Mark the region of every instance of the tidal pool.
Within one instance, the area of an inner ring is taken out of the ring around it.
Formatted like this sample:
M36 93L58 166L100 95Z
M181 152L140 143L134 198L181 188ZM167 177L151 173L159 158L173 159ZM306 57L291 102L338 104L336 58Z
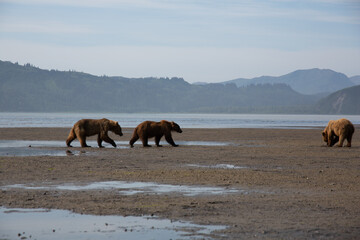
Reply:
M200 168L209 168L226 169L244 169L249 167L241 166L237 166L229 164L224 164L208 165L192 164L188 164L185 166Z
M26 140L0 140L0 156L7 156L11 157L16 156L65 156L80 155L86 152L83 150L74 150L66 146L65 141L48 141ZM180 145L195 146L225 146L232 145L232 143L224 142L198 141L177 141L176 143ZM130 147L127 141L116 141L117 145L117 149L129 149ZM95 148L99 147L98 146L96 141L87 141L87 144ZM73 147L80 147L80 143L75 140L72 144ZM109 144L104 142L103 145L107 148L114 148ZM142 144L141 141L137 141L135 144L139 145ZM52 148L63 148L67 150L57 149L50 149ZM162 145L167 145L167 142L161 142Z
M120 192L118 193L124 195L145 194L171 194L169 193L181 194L185 196L210 195L230 194L235 193L242 193L246 195L247 191L233 188L232 188L201 186L176 185L164 184L160 184L152 182L137 182L115 181L105 181L103 182L95 182L83 185L74 183L57 185L48 184L46 185L21 184L7 185L0 188L4 190L12 188L17 188L37 190L45 189L46 190L67 190L72 191L95 190L116 190Z
M166 219L160 219L155 216L144 216L140 217L130 216L125 217L121 216L101 216L78 214L65 210L29 209L7 208L0 207L0 239L62 239L126 239L130 240L141 239L194 239L205 238L209 239L209 234L215 231L226 229L226 226L212 225L201 225L180 221L173 221Z
M35 147L67 147L65 141L43 140L0 140L0 148L19 147L30 147L28 146ZM233 143L229 142L204 141L174 141L178 144L181 145L204 146L223 146L234 145ZM129 147L129 141L115 141L118 147ZM89 145L96 148L98 147L97 141L93 140L88 140L87 143ZM70 144L74 147L80 147L79 141L75 140ZM103 146L112 148L113 146L103 141ZM164 145L169 144L165 141L161 141L160 144ZM139 145L143 143L139 140L134 144ZM151 138L148 144L152 144Z
M38 141L16 140L0 140L0 156L6 156L10 157L17 156L58 156L77 155L84 154L86 151L80 151L74 150L76 151L63 150L44 148L45 147L56 147L58 146L51 141Z
M65 147L65 142L59 141L43 141L21 140L0 140L0 156L6 156L10 157L17 156L69 156L87 154L91 154L83 150L75 150L70 148L56 149L51 149L54 148Z
M15 156L69 156L87 154L85 151L81 151L73 150L75 151L66 150L46 149L42 148L24 147L0 147L0 156L14 157Z

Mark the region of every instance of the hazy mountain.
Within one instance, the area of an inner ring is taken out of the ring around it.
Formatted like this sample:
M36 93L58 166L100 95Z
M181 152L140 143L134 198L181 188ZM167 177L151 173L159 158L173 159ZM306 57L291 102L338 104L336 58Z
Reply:
M196 85L190 84L181 78L133 78L97 76L79 72L69 71L44 70L34 67L29 64L24 66L7 62L0 61L0 111L22 111L55 112L78 111L89 112L198 112L239 113L308 113L313 111L313 106L321 98L317 96L300 94L285 84L274 84L252 85L244 87L238 87L234 84L216 84Z
M360 75L356 76L354 76L349 79L356 85L360 85Z
M279 83L283 83L288 85L296 91L303 94L310 94L329 93L345 88L353 86L354 84L346 75L330 70L320 69L316 69L302 70L298 70L282 76L277 77L265 76L255 78L251 79L247 79L241 78L223 82L224 84L231 83L235 83L238 87L242 86L246 86L250 84Z
M320 100L316 105L316 109L319 113L334 114L356 114L356 115L360 114L360 84L349 88L343 89L331 94L328 96Z

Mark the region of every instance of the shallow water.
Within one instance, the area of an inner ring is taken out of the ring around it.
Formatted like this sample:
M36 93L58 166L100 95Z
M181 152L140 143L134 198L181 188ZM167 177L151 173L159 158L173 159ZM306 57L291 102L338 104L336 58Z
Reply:
M27 209L20 209L0 208L0 239L7 239L82 239L126 239L130 240L135 239L190 239L196 239L205 237L213 231L226 229L226 226L204 225L193 224L189 222L175 221L148 216L138 217L130 216L126 217L120 216L99 216L78 214L63 210ZM192 233L191 237L187 234Z
M26 140L0 140L0 156L61 156L78 155L85 154L84 150L79 151L70 149L66 146L65 141L48 141ZM177 141L177 144L181 145L200 146L225 146L232 145L232 143L226 142L197 141ZM130 147L128 141L117 141L117 149L129 149ZM95 148L98 148L97 141L87 141L87 144ZM73 147L80 147L80 143L78 141L74 141L72 144ZM112 148L114 147L107 143L103 143L103 146L107 148ZM52 149L46 149L49 148L66 148L66 150ZM139 145L142 144L141 141L137 141L135 144ZM161 142L162 146L168 144L167 142Z
M62 150L56 149L50 149L46 147L58 147L57 144L61 141L36 141L14 140L0 140L0 156L6 156L10 157L17 156L68 156L90 154L83 150L79 151L80 150L72 150L66 149Z
M237 166L229 164L224 164L208 165L192 164L188 164L185 166L200 168L209 168L226 169L242 169L247 168L249 167L241 166Z
M65 141L54 141L46 140L48 141L28 140L0 140L0 148L9 147L30 147L28 146L35 147L67 147ZM229 142L204 141L176 141L177 144L181 145L204 146L224 146L233 145L233 143ZM129 141L116 141L118 147L126 147L122 145L129 145ZM98 147L97 142L95 141L87 141L87 144L93 147ZM70 144L74 147L80 147L80 143L75 140ZM112 148L112 145L104 142L103 145L106 147ZM134 144L142 145L142 141L138 141ZM160 143L164 145L169 144L162 140ZM151 144L151 141L148 142Z
M81 191L88 190L95 190L99 189L104 190L116 190L120 192L118 193L123 195L146 194L168 194L172 193L179 194L186 196L209 195L216 195L237 193L241 193L245 194L248 193L244 190L229 188L218 187L198 186L178 185L164 184L160 184L152 182L137 182L115 181L107 181L103 182L95 182L83 185L70 183L70 184L53 185L51 184L45 185L23 184L19 184L3 186L2 185L1 189L17 188L38 190L39 189L45 189L49 190L53 189L60 190Z
M326 126L329 120L342 118L344 115L312 115L268 114L193 114L161 113L156 114L148 113L9 113L5 112L0 114L0 128L13 127L68 127L70 129L79 119L88 118L96 119L107 118L118 121L122 127L135 127L140 123L147 120L158 121L165 119L177 122L183 128L305 128L317 126ZM345 117L355 124L360 124L360 115L349 115Z
M25 156L73 156L77 156L82 155L87 153L83 151L79 151L59 150L46 149L26 148L21 148L14 147L10 148L0 148L0 156L5 156L9 157L20 156L24 157Z

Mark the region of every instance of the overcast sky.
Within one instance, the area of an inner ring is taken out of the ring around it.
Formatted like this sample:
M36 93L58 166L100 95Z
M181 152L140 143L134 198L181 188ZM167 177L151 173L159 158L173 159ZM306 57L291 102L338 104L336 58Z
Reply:
M99 75L134 77L182 77L189 82L219 82L241 77L250 78L264 75L279 76L298 69L319 68L331 69L345 74L349 77L360 74L360 0L243 0L100 0L0 0L0 60L32 64L41 68L63 70L74 70Z

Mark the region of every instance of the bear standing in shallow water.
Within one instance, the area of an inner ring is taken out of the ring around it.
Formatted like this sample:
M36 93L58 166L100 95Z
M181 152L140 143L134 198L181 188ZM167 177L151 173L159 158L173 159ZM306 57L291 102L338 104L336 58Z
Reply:
M161 137L165 134L165 138L168 143L175 147L177 147L177 146L173 140L171 135L171 131L175 131L179 133L183 132L182 131L179 125L174 122L170 122L165 120L159 121L161 122L146 121L138 125L135 129L133 133L133 135L129 143L132 148L133 144L140 138L142 142L144 147L150 147L150 145L148 145L148 138L156 137L155 138L155 142L156 146L161 147L160 142Z
M322 133L322 135L324 142L327 142L327 146L331 147L338 141L340 142L339 143L338 147L342 147L345 139L347 140L347 147L351 147L352 136L355 130L355 129L352 123L348 120L343 118L344 119L334 120L330 120L327 126Z
M91 147L86 144L86 137L91 136L98 134L97 142L99 147L102 148L102 141L109 143L114 147L116 147L115 143L108 135L108 131L111 131L120 136L123 136L122 131L120 125L115 121L104 118L102 119L83 119L76 122L70 132L68 137L66 141L67 146L71 148L71 143L74 139L78 138L82 148L83 147Z

